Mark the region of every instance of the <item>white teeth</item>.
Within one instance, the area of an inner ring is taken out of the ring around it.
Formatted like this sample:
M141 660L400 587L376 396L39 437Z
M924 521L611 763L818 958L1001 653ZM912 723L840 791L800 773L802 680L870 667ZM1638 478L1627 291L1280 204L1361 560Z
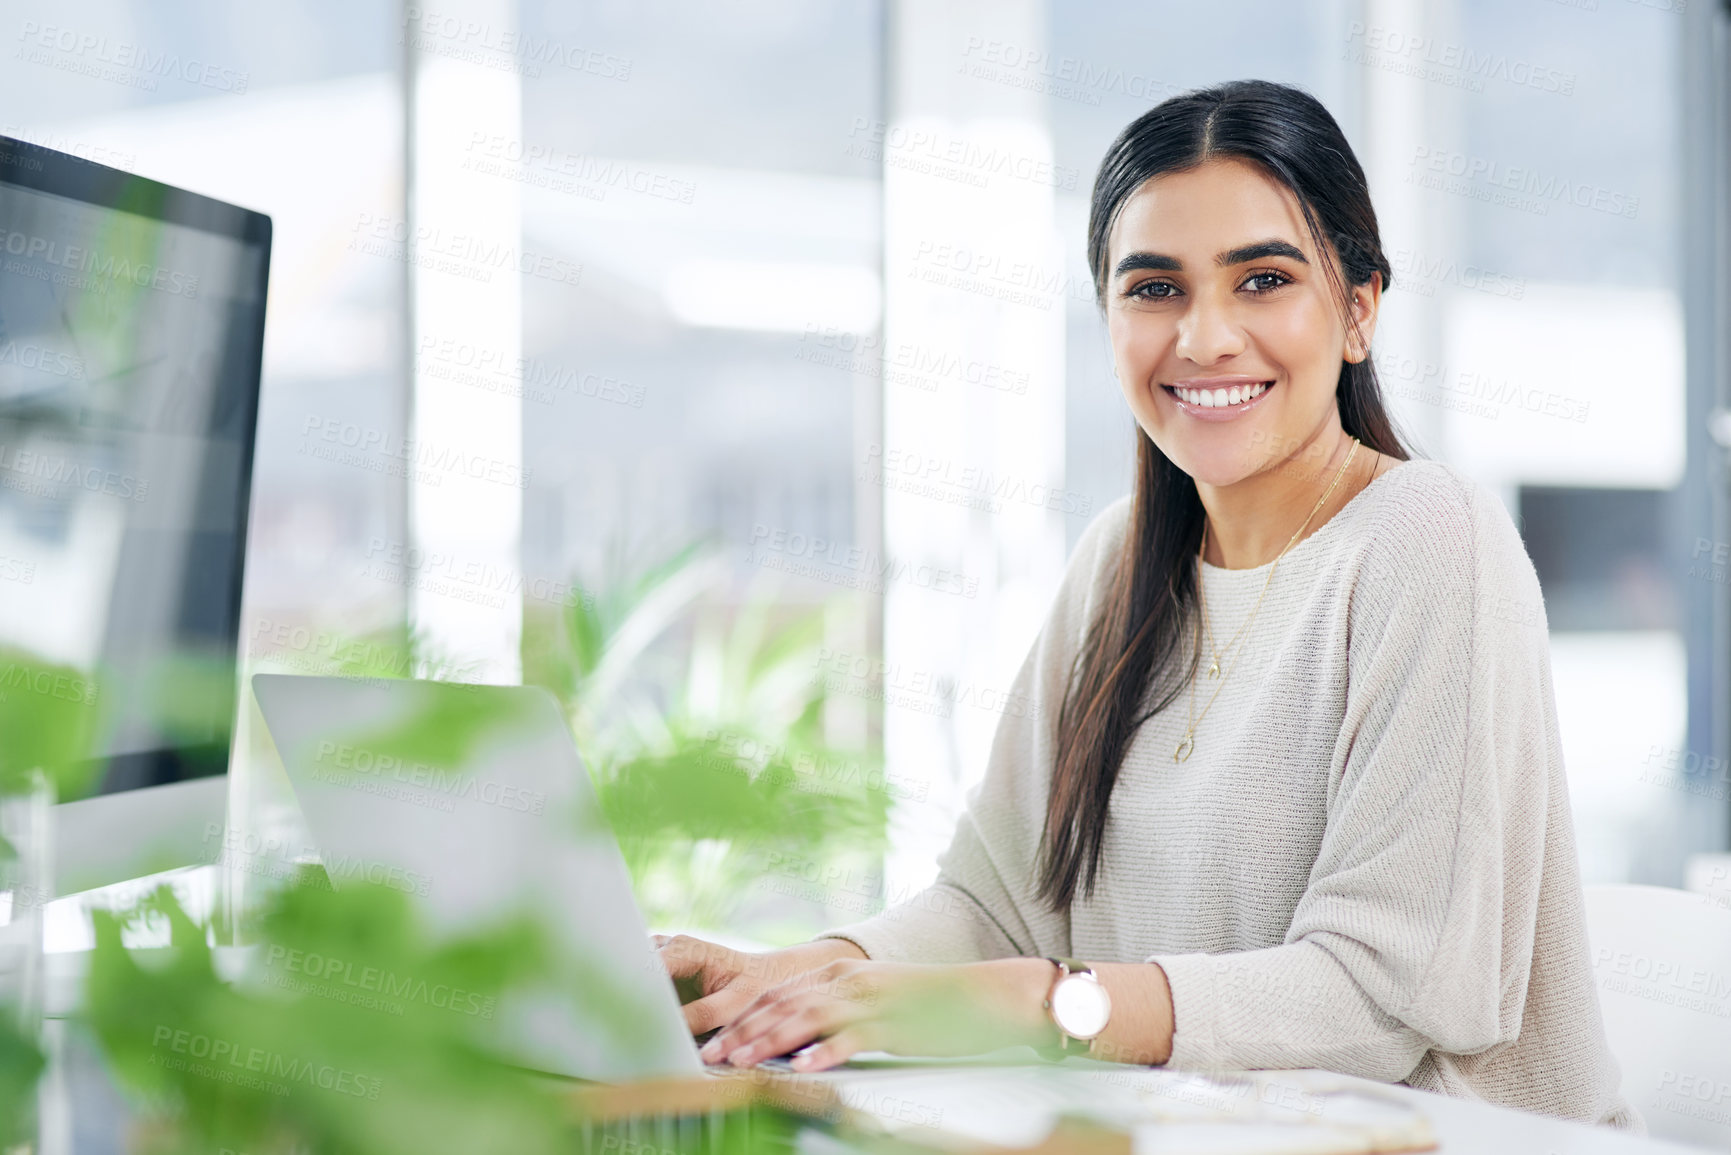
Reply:
M1240 404L1259 396L1269 387L1265 382L1246 386L1234 386L1224 389L1193 389L1173 387L1181 400L1194 406L1213 408Z

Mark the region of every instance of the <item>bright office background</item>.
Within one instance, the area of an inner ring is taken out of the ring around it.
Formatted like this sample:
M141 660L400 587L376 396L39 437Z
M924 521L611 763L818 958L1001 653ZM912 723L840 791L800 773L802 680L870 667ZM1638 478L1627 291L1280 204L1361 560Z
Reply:
M1681 885L1688 854L1727 849L1724 448L1723 283L1705 243L1725 196L1709 62L1724 50L1723 19L1709 0L1167 0L651 0L461 0L445 6L311 0L279 5L7 0L0 130L270 213L276 225L244 639L252 654L318 646L295 638L363 634L404 622L476 677L515 680L549 608L621 557L655 557L690 540L718 544L728 565L706 596L724 604L767 580L784 606L848 604L825 647L854 690L831 723L878 743L902 791L881 898L922 886L986 755L1007 689L1045 615L1071 547L1092 516L1129 489L1133 425L1116 389L1082 254L1088 190L1103 148L1126 123L1166 95L1250 75L1305 85L1334 111L1367 169L1395 276L1375 345L1385 390L1421 454L1454 463L1497 489L1519 521L1544 585L1562 733L1586 879ZM281 784L236 780L253 822L280 820ZM477 480L420 469L417 454L448 449L487 464Z

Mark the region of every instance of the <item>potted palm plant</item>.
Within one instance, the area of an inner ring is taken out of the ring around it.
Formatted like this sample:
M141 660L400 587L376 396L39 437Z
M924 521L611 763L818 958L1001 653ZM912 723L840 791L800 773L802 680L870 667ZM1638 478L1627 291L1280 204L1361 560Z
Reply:
M552 614L526 621L525 680L545 684L563 699L581 751L626 859L648 921L657 928L731 933L758 941L791 941L808 936L827 920L820 904L788 897L783 889L759 885L770 862L800 862L812 876L839 865L864 874L884 843L892 798L883 785L880 758L862 737L836 738L832 692L819 674L825 644L857 633L857 603L846 596L805 608L788 608L772 575L760 576L737 601L728 597L729 571L718 552L692 544L651 565L621 572ZM862 714L866 704L851 699L839 705Z

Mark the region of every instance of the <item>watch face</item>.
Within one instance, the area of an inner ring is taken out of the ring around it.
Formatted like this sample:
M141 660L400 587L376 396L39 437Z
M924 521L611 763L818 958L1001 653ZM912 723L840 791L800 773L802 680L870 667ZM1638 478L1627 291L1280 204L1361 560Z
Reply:
M1110 1000L1105 988L1091 977L1071 975L1058 984L1051 996L1053 1017L1066 1034L1079 1039L1087 1039L1098 1035L1106 1025L1110 1009Z

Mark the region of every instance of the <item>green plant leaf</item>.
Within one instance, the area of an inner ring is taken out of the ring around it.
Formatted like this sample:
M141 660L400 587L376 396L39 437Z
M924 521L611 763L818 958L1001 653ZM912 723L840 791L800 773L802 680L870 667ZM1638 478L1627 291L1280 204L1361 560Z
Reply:
M121 919L100 912L85 1012L115 1073L150 1106L173 1151L282 1150L294 1144L322 1152L412 1155L498 1150L538 1153L570 1149L573 1119L565 1103L549 1086L509 1067L495 1048L492 1017L500 999L528 984L561 980L554 953L536 924L508 919L492 931L443 944L430 939L413 915L408 897L388 887L293 887L275 896L262 918L261 966L253 987L230 987L215 974L202 930L191 923L165 888L146 904L170 922L173 945L148 961L121 946Z
M88 788L95 767L89 760L109 722L107 697L95 674L47 661L21 650L0 647L0 794L24 789L29 771L41 767L55 784L57 798L64 800L81 797Z
M7 1149L30 1140L28 1125L34 1117L33 1103L37 1084L45 1065L45 1057L33 1041L20 1031L11 1008L0 1006L0 1147Z

